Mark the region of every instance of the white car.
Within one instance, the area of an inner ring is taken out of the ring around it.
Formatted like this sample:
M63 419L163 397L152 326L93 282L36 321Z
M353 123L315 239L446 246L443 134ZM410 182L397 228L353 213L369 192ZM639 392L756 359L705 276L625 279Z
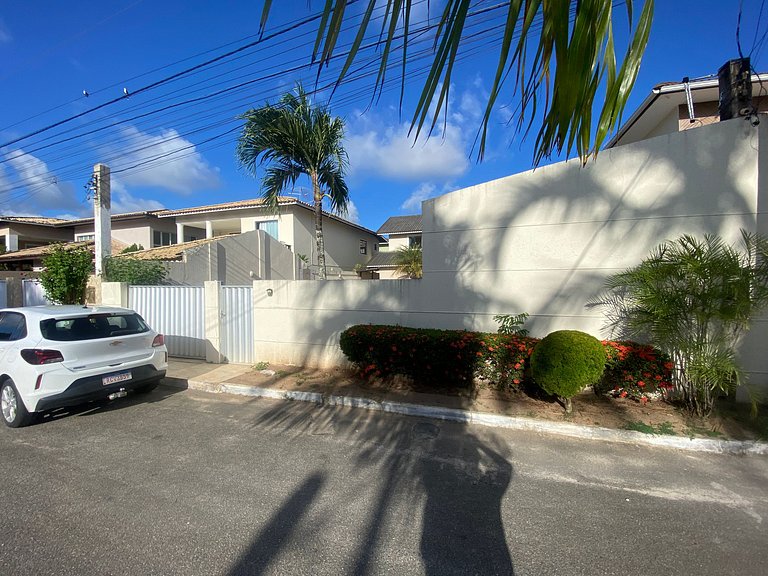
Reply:
M11 427L24 426L32 421L34 413L100 399L124 397L130 391L146 392L155 388L167 371L167 352L163 336L152 330L135 311L119 307L51 306L0 309L0 406L5 424Z

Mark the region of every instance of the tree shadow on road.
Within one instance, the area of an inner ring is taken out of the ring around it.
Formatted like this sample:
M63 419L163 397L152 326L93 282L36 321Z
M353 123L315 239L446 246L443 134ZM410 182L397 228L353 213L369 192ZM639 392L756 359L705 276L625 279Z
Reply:
M357 477L336 476L328 482L343 483L347 491L363 490L355 496L365 501L366 511L364 518L356 524L354 545L344 563L348 568L345 573L362 575L397 571L397 566L391 565L393 550L402 558L420 558L425 574L442 576L475 574L494 575L514 575L514 569L502 519L502 503L513 476L508 446L492 433L483 434L464 423L398 416L358 409L280 403L260 417L254 427L273 433L293 435L326 435L354 449ZM375 478L375 489L368 490L370 478Z
M316 471L306 479L280 507L263 527L248 548L233 565L228 573L229 576L256 576L264 573L290 540L290 536L317 497L325 482L325 474Z

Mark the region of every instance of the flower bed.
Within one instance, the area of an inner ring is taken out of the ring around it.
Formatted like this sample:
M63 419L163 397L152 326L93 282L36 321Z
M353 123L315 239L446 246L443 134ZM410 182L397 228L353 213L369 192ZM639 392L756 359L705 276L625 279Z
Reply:
M530 356L539 339L511 334L484 333L453 330L423 329L384 325L356 325L344 331L340 339L341 350L356 367L363 378L389 377L398 374L410 377L418 384L435 388L470 387L477 381L500 390L518 389L525 381L530 379L529 366ZM606 370L600 383L595 386L596 392L635 399L644 403L671 387L671 371L673 366L668 357L653 347L632 342L602 341L607 357Z

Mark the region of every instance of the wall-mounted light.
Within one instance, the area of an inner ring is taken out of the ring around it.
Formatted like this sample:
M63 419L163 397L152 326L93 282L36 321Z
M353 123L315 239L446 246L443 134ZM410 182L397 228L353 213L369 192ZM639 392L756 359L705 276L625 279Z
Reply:
M267 296L269 297L273 296L273 289L269 288L266 291Z

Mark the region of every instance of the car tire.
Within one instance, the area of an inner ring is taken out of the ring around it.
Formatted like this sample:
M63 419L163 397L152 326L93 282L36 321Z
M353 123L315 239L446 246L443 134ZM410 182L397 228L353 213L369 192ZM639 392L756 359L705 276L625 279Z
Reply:
M135 392L142 394L147 394L153 391L159 384L159 380L156 380L141 386L135 388Z
M33 415L28 412L12 380L7 378L0 386L0 413L5 424L10 427L15 428L25 426L31 423L33 419Z

